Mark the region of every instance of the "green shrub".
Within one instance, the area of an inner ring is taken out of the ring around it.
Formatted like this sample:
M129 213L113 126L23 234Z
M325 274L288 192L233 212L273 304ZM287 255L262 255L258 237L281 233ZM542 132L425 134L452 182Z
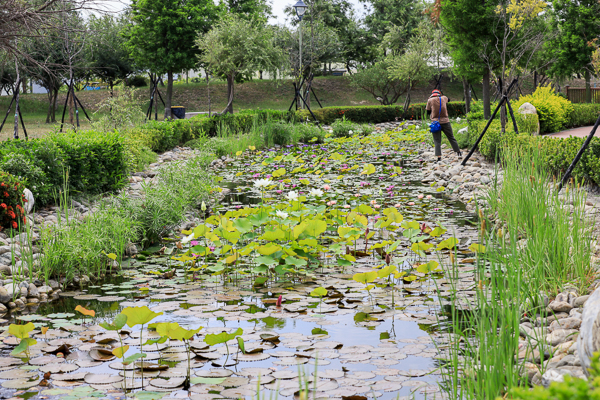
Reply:
M292 126L293 131L292 135L295 142L312 143L323 143L326 135L326 133L321 127L314 125L306 123L300 123Z
M393 121L397 118L402 118L403 110L401 106L357 106L353 107L328 107L317 109L312 109L319 123L330 125L338 119L344 118L349 121L357 123L377 123ZM295 113L300 121L314 121L308 110L299 110Z
M539 86L532 95L522 96L513 105L515 111L523 104L527 102L531 103L537 110L539 117L541 133L551 133L560 131L566 127L569 119L569 115L575 111L571 102L557 95L553 88L549 86Z
M583 126L589 126L594 125L596 121L600 115L600 104L596 104L574 103L573 106L573 111L568 116L567 127L571 128Z
M70 131L63 133L54 133L43 139L39 139L53 142L60 149L69 178L69 189L73 192L95 194L113 191L124 186L127 176L127 160L125 152L125 140L118 132L101 133L89 130L76 132Z
M293 139L292 136L292 125L288 123L284 122L276 121L275 122L268 120L262 127L263 134L264 140L264 145L268 147L274 145L282 145L291 144Z
M126 86L131 87L139 88L141 87L148 86L148 82L146 78L142 76L137 75L127 79L126 84Z
M0 170L7 172L15 176L35 194L35 199L38 204L48 204L54 200L54 187L48 183L48 179L46 174L40 166L35 164L35 162L22 153L9 153L0 162Z
M19 179L12 175L0 170L0 230L9 229L16 229L25 222L25 214L22 206L26 200L25 199L23 193L25 187Z

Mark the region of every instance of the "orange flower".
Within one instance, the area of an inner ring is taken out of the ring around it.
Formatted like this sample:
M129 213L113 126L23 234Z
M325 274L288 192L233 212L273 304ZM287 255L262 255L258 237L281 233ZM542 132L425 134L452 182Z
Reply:
M7 208L7 205L5 203L1 203L0 206L1 207L5 209Z
M19 226L18 225L14 220L12 223L13 228L15 229Z

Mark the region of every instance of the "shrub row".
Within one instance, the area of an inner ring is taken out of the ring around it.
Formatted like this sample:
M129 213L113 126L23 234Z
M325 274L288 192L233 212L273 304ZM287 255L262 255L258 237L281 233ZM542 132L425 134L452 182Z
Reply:
M403 112L403 107L394 105L388 106L365 106L343 107L328 107L312 110L319 122L328 125L332 124L335 120L344 118L355 123L379 123L393 121L397 118L413 119L420 119L427 116L425 109L427 103L416 103L410 105L406 113ZM447 104L450 118L460 117L464 116L465 102L451 102ZM308 110L298 110L296 113L297 119L304 121L313 119Z
M54 133L42 138L28 141L12 140L0 143L0 169L15 176L33 192L38 206L51 203L57 193L65 184L64 179L68 174L68 187L71 192L78 193L98 194L122 188L127 179L127 161L125 153L125 142L122 136L117 132L102 133L93 131Z

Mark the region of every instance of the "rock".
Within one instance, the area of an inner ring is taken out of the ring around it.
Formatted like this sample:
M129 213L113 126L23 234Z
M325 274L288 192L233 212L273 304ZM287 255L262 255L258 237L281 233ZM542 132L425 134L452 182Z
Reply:
M600 350L600 290L596 289L584 304L582 316L582 324L580 329L580 333L577 344L578 348L578 353L581 364L586 374L590 365L590 360L594 353Z
M0 287L0 303L5 304L10 303L8 302L12 301L12 294L9 294L7 290L3 287Z
M573 307L570 303L563 301L557 301L555 300L550 303L548 307L554 312L570 312L570 311Z
M138 250L135 244L131 243L126 247L125 254L130 257L135 255L138 254Z
M15 302L11 302L13 301L10 302L7 304L9 309L13 309L17 307L16 306Z
M0 303L0 314L3 314L7 312L8 310L8 309L5 305Z
M40 293L37 287L32 283L30 283L28 287L28 297L34 298L38 299L40 297Z
M50 286L44 285L39 287L38 288L38 293L43 294L47 294L52 292L53 290Z
M481 183L485 185L485 184L489 184L491 181L489 177L485 176L481 176L481 178L479 180Z
M12 274L12 270L10 266L6 265L0 265L0 275L7 276L11 276Z
M521 105L517 111L521 114L530 114L537 115L537 109L531 103L527 102Z
M576 298L574 304L575 307L579 307L583 306L590 296L589 295L585 295Z
M38 298L30 297L26 299L26 304L37 304L41 301Z
M564 371L556 369L548 369L542 376L541 378L541 382L544 387L548 387L552 382L563 382L564 380L564 376L567 375Z
M578 333L578 331L574 329L558 329L553 331L553 332L546 336L546 340L551 346L555 346L566 341L571 338L569 336L575 333Z
M59 289L60 286L58 282L54 280L48 280L48 282L47 284L53 289L51 290L55 290Z
M35 202L33 194L29 189L25 188L23 194L25 198L26 202L26 206L25 209L28 215L32 212Z
M549 331L552 332L558 329L577 329L581 326L582 320L579 318L572 317L574 318L567 318L556 320L551 323L549 327Z

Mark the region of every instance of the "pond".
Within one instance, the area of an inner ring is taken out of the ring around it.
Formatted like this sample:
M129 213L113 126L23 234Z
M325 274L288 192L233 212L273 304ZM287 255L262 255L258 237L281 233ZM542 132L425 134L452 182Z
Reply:
M240 153L217 176L224 195L212 208L212 215L191 231L183 232L178 243L151 248L126 263L121 274L100 285L61 294L61 299L12 318L33 330L23 335L35 339L24 353L10 356L19 339L5 331L0 376L3 395L25 398L124 398L124 385L139 399L167 397L201 399L224 398L291 398L302 388L307 388L315 398L433 398L442 396L437 346L443 345L444 316L437 314L444 297L450 293L449 281L440 265L454 248L464 285L470 284L473 240L477 235L474 216L466 212L463 204L450 200L444 192L422 184L413 131L329 140L322 144L306 144ZM116 331L108 331L99 325L115 320ZM183 331L201 328L200 332L187 340ZM126 314L127 325L120 328L118 318Z

